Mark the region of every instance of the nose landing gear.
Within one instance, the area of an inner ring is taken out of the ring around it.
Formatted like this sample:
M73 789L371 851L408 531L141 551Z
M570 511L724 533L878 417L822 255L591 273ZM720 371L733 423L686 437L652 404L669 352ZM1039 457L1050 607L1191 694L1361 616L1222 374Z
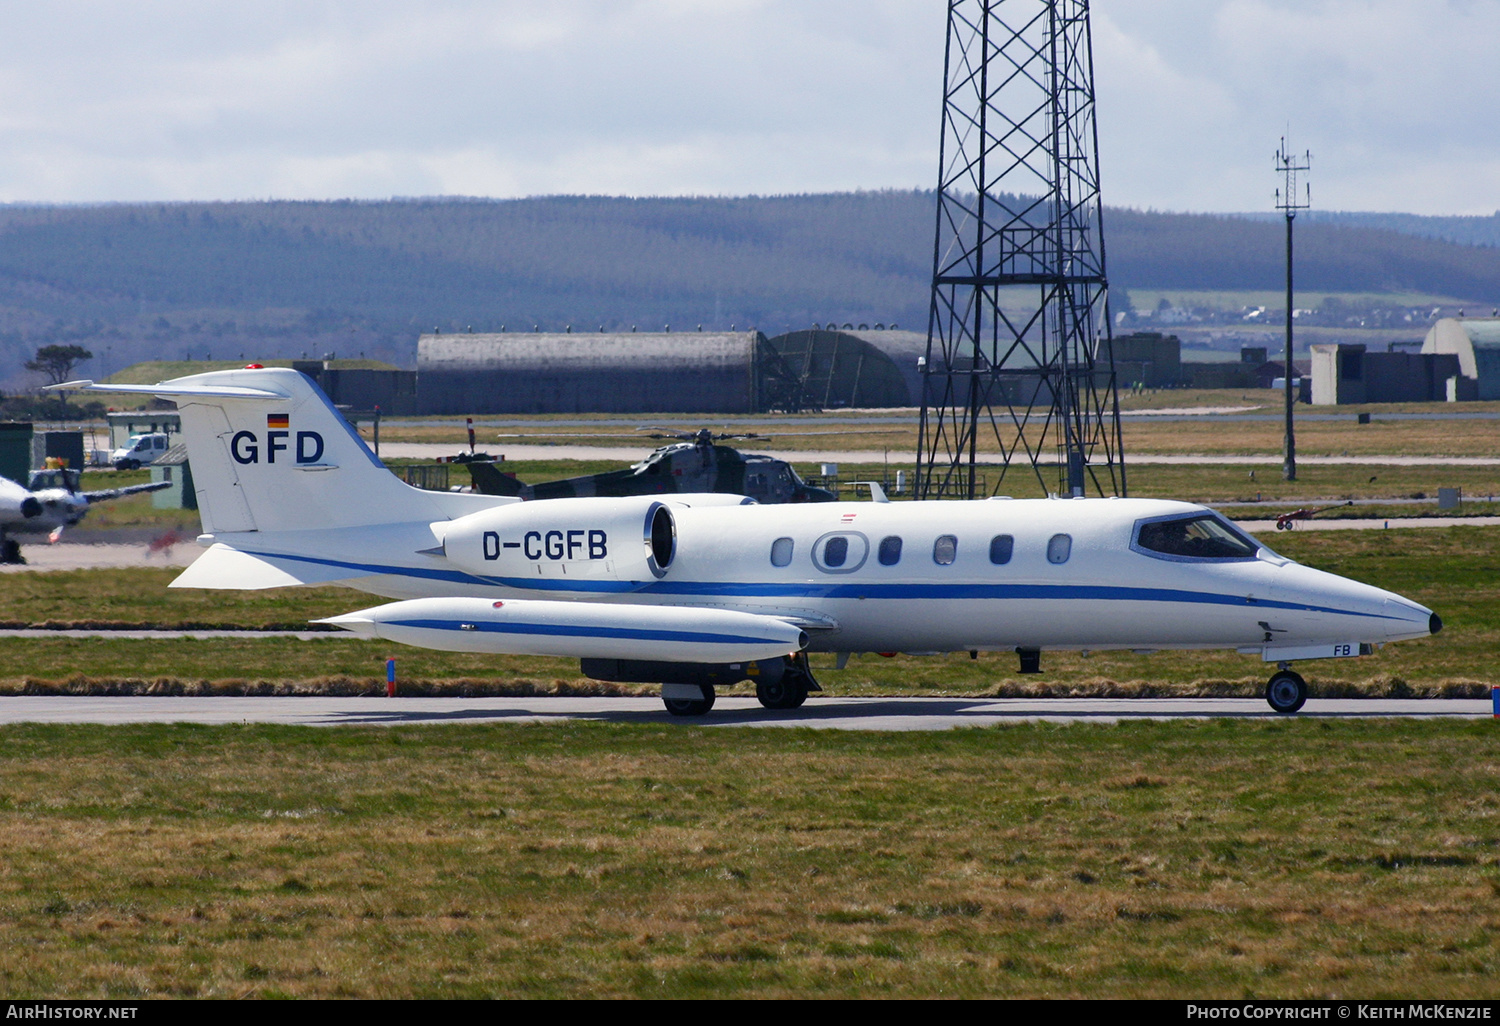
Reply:
M1297 712L1304 704L1307 698L1307 686L1305 681L1300 675L1283 667L1270 678L1266 690L1266 700L1273 710L1280 714L1289 714Z

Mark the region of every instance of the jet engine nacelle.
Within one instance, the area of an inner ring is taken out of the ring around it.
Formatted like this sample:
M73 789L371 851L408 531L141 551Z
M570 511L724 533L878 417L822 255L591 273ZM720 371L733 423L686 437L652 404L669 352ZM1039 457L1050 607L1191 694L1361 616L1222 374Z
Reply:
M644 587L667 575L676 555L676 523L668 505L645 497L609 501L597 498L546 500L506 505L431 526L442 539L442 552L448 561L464 571L483 577L502 578L511 586L566 590L569 581L614 581L622 592Z

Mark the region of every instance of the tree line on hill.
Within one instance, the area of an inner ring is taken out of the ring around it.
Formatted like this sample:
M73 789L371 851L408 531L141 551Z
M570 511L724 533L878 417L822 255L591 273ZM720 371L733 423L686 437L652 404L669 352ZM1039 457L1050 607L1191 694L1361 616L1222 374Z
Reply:
M145 358L365 356L410 366L422 331L572 330L757 327L770 335L816 322L892 322L925 331L935 223L935 194L916 190L771 197L673 198L547 197L507 201L452 199L374 201L194 203L0 207L0 381L19 382L23 363L43 344L80 344L95 353L85 372L98 377ZM1114 288L1277 289L1284 278L1281 224L1260 218L1109 210L1104 213L1110 276ZM1454 296L1488 304L1500 299L1500 249L1420 237L1383 227L1309 220L1298 233L1298 287L1326 291L1410 291Z

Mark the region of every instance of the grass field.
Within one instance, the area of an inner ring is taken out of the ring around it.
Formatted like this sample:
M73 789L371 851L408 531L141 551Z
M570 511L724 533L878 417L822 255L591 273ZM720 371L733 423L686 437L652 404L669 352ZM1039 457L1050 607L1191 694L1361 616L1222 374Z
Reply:
M1500 403L1379 404L1349 407L1298 407L1299 415L1336 418L1298 421L1298 451L1303 456L1378 455L1493 456L1500 447L1500 420L1477 419L1460 421L1380 419L1378 415L1402 412L1496 412ZM745 450L890 450L893 460L907 462L916 451L918 427L913 411L900 411L902 423L887 423L889 411L838 411L823 415L738 417L702 417L692 425L764 435L769 440L730 442ZM1125 418L1123 427L1126 454L1280 455L1284 426L1278 421L1156 421L1149 418ZM666 442L648 438L632 424L664 426L645 417L526 418L520 426L476 428L480 449L502 454L508 444L638 446L642 453ZM1174 390L1121 398L1122 409L1175 409L1195 407L1228 407L1259 414L1279 414L1278 397L1269 391L1209 390ZM465 425L455 418L426 418L382 426L382 443L417 442L466 446ZM991 437L982 436L980 451L999 452ZM1357 413L1377 413L1371 424L1357 424ZM372 426L362 422L359 433L372 440ZM682 431L687 425L673 422L665 427ZM1010 433L1001 436L1011 445Z
M13 727L0 730L0 924L0 977L7 994L30 997L1286 997L1494 997L1500 961L1500 775L1491 723L1221 721L899 734L576 725L321 730L265 727Z

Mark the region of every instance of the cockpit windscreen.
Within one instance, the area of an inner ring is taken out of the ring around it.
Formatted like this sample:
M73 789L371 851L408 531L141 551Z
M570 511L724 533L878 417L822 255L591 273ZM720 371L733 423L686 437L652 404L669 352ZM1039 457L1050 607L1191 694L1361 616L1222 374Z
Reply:
M1182 559L1246 559L1255 557L1260 546L1213 514L1190 514L1185 516L1143 522L1138 525L1135 548L1147 554Z

